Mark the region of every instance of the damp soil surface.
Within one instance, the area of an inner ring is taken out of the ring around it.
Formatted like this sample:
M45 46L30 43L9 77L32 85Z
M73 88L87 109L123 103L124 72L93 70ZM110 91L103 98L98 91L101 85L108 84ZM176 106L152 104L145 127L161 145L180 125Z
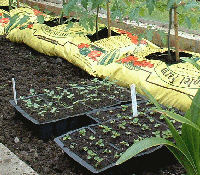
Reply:
M94 175L65 154L51 138L49 141L44 141L33 135L30 129L24 122L17 118L15 118L15 112L12 106L10 105L9 100L13 98L12 87L12 83L11 79L14 77L16 81L17 96L27 96L31 88L34 88L39 94L43 88L54 88L58 86L64 86L72 82L77 83L84 81L90 82L93 77L92 77L82 70L74 66L68 62L58 57L52 57L41 54L22 44L11 43L10 41L6 40L4 36L0 36L0 83L0 142L6 146L20 158L33 168L37 172L41 175L65 175ZM185 173L183 168L175 161L171 161L169 165L164 163L169 156L161 157L156 160L147 159L148 166L144 166L144 162L140 164L134 163L135 166L131 163L111 169L109 169L105 172L99 174L101 175L130 175L134 174L141 175L180 175ZM135 172L135 167L137 167L137 172Z
M44 21L44 25L45 24L50 27L54 27L62 24L74 23L80 21L74 18L70 18L64 17L62 18L58 19L60 18L56 18L50 21Z
M183 57L190 57L188 58L192 57L192 54L187 53L183 52L179 52L180 61L178 62L177 62L176 59L176 55L175 51L170 50L170 52L166 51L161 53L162 52L156 52L151 54L147 56L146 55L146 59L153 60L160 60L166 63L167 64L178 64L176 63L183 62L184 61L180 59ZM171 54L168 54L169 53Z
M108 38L108 29L106 28L104 28L100 30L92 35L87 35L87 37L91 40L89 41L93 42L97 41L101 39ZM120 34L115 32L111 30L111 36L119 36Z

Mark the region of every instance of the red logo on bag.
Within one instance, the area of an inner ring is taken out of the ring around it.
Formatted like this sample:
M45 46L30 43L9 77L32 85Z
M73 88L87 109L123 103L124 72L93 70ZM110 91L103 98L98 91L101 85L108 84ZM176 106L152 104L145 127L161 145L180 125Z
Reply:
M95 51L91 51L88 55L88 57L89 57L95 61L97 61L96 57L100 57L102 54L102 52L100 51L93 50Z
M28 28L32 28L33 26L33 24L30 24L26 27Z
M123 58L117 61L118 62L124 64L128 63L132 63L134 65L132 66L140 67L144 67L153 68L154 66L155 65L145 60L139 61L138 60L139 58L133 56L129 56L124 58Z
M85 48L89 48L90 46L91 45L87 44L82 43L78 45L79 50L80 49Z
M9 18L2 18L1 20L0 18L0 23L2 23L2 26L5 26L5 24L9 23L10 19L9 21Z
M39 11L40 10L33 9L33 11L36 16L40 16L41 15L46 16L43 12Z
M131 40L131 42L137 45L140 44L145 44L146 46L147 42L145 40L141 40L139 43L138 36L137 35L133 35L133 34L124 30L118 29L117 29L119 33L124 34L126 34Z

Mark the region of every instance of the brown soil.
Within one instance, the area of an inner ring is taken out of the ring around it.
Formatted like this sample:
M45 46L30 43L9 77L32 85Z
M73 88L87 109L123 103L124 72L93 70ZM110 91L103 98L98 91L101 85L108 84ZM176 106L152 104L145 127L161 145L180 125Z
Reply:
M94 42L97 41L101 39L108 38L108 29L106 28L104 28L98 31L99 32L92 34L94 35L87 35L87 37L92 41L90 42ZM111 36L116 36L121 35L113 31L111 31Z
M172 58L169 58L168 53L168 51L166 51L162 53L160 52L153 53L145 57L146 59L155 60L160 60L166 63L167 64L174 64L178 63L176 60L176 55L174 51L170 51L171 57ZM182 57L190 57L188 58L192 57L192 54L187 53L183 52L179 52L180 59ZM179 61L183 62L182 60Z
M45 88L54 88L58 86L64 86L72 82L76 82L78 83L83 80L90 80L92 77L82 70L74 66L68 62L60 58L47 56L39 53L22 44L11 43L10 41L6 40L4 36L0 36L0 56L1 54L0 74L0 142L4 144L21 159L31 166L33 169L41 175L61 174L72 175L93 175L90 172L67 156L64 153L56 144L52 139L47 142L44 142L33 135L27 125L19 119L15 118L15 112L13 108L9 103L9 100L13 98L11 79L14 77L16 81L17 96L28 96L30 88L34 88L39 94ZM183 168L175 162L171 162L171 165L167 165L156 163L150 159L149 164L151 168L144 167L136 164L136 166L140 167L140 172L136 175L168 175L173 174L180 175L184 173ZM134 173L133 166L128 167L125 163L122 170L116 169L111 169L100 175L131 175ZM160 158L161 163L168 157ZM17 142L15 138L20 139Z

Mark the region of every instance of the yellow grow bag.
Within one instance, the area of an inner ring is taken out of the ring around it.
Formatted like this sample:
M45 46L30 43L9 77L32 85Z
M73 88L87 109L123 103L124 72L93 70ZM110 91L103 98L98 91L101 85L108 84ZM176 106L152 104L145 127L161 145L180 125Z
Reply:
M117 28L112 28L113 31L120 34L119 36L114 36L94 42L91 42L87 36L89 34L94 34L96 31L88 31L76 24L68 30L67 25L63 25L55 27L49 27L45 25L38 24L34 24L32 28L18 29L13 29L7 36L11 41L18 42L22 42L28 45L38 51L45 54L55 56L59 56L78 66L86 71L93 76L105 78L105 77L109 77L114 80L117 80L117 83L124 86L130 86L131 84L135 84L138 92L142 94L142 88L145 88L161 103L168 106L173 106L184 111L188 109L191 103L191 99L189 98L194 96L200 86L200 72L195 69L190 63L183 63L168 65L161 61L157 60L149 60L144 57L155 52L163 52L167 49L162 49L150 42L145 40L138 41L138 37L133 34ZM191 59L193 59L200 64L200 55L196 53L190 53L193 55Z
M9 6L9 0L0 0L0 6Z

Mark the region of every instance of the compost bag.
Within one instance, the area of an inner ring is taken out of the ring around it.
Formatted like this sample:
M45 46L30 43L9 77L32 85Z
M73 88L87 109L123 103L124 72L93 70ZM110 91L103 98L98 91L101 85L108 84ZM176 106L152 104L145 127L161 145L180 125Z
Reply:
M193 97L200 86L199 72L190 64L185 62L177 64L173 64L169 65L164 62L157 60L149 60L145 58L149 54L157 52L163 52L168 49L162 49L147 40L139 40L137 36L133 34L123 30L115 28L111 30L121 35L103 39L93 42L86 36L95 34L95 31L87 31L76 22L73 27L69 29L67 24L54 27L52 27L42 24L35 24L29 28L15 28L8 34L7 38L14 42L22 42L40 52L48 55L61 57L78 66L86 71L93 76L105 78L106 77L110 77L110 79L115 80L119 85L128 86L135 84L138 92L142 94L142 88L145 88L161 103L168 106L173 106L184 111L189 108L191 101L190 97ZM198 63L200 63L199 59L200 55L195 53L191 53L194 60Z
M0 6L9 6L9 0L0 0Z
M0 9L0 35L4 35L6 26L8 26L10 22L10 16L8 12L4 10Z
M16 28L24 29L27 28L31 28L32 24L37 23L39 23L40 19L43 18L43 21L46 21L54 19L54 17L52 17L49 15L47 15L40 11L36 9L33 9L29 7L19 7L21 8L17 8L10 11L10 24L5 28L6 32L7 33L8 33L12 30Z

